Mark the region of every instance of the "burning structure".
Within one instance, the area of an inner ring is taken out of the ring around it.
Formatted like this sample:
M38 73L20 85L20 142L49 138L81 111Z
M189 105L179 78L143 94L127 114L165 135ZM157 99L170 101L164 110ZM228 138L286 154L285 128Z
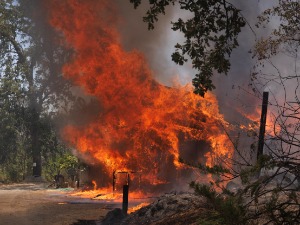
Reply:
M65 47L73 50L73 56L69 63L64 66L63 71L65 77L71 80L88 94L97 97L99 112L94 121L81 125L69 124L62 131L63 138L80 153L82 157L91 159L97 164L99 169L98 186L106 186L111 183L113 172L118 170L125 171L143 171L143 185L148 186L175 182L179 177L187 177L184 166L179 162L179 158L189 161L200 161L211 166L217 158L230 158L234 151L219 124L227 125L219 111L217 100L212 94L207 94L205 99L193 94L192 87L177 85L173 88L165 87L154 80L150 69L142 54L137 51L128 52L123 49L120 42L120 36L117 30L118 19L115 11L114 4L106 0L95 1L91 0L82 1L74 0L59 1L53 0L48 3L50 22L62 35L62 42Z
M74 0L59 1L54 0L49 3L51 25L61 32L64 46L73 50L73 58L63 67L63 72L66 78L70 79L88 94L94 96L98 101L99 113L95 119L89 123L80 125L70 124L64 128L62 133L65 140L77 149L83 157L87 157L96 162L99 168L99 179L97 184L99 187L109 185L114 179L115 171L124 171L128 176L128 171L141 171L143 175L143 190L153 191L165 184L178 184L178 179L192 176L179 161L181 157L187 160L201 161L209 165L219 164L219 159L233 157L233 148L227 137L218 124L227 125L220 113L215 96L209 94L203 99L194 95L190 86L177 85L172 88L165 87L154 80L152 72L142 54L137 51L126 51L122 48L121 39L117 28L118 20L113 4L106 0L97 1L89 0L84 1ZM298 168L294 167L290 172L295 175L292 182L287 185L294 184L298 173ZM284 176L278 183L282 183L289 171L283 170ZM273 190L272 184L269 191ZM269 182L267 177L265 183ZM295 135L291 135L293 140ZM285 141L281 138L281 143Z

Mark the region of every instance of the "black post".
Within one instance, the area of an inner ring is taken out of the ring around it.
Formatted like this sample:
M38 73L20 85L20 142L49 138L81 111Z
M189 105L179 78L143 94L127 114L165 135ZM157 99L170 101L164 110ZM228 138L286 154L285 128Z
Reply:
M257 160L263 154L264 140L265 134L265 130L267 115L268 101L268 97L269 93L267 92L263 92L263 96L262 109L261 114L260 127L259 136L258 145L257 156Z
M115 190L116 176L116 171L113 171L113 194Z
M75 179L76 188L79 189L80 185L80 168L77 168L76 172Z
M128 208L128 199L129 185L124 185L123 188L123 197L122 210L124 214L127 214Z

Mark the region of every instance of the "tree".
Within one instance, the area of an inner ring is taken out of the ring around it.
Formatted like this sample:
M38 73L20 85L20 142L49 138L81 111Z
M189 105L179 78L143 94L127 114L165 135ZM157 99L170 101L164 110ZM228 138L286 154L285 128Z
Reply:
M299 215L300 165L300 141L299 124L300 120L299 111L300 104L299 97L299 53L300 43L299 28L300 17L298 13L300 6L299 1L288 0L286 1L280 0L272 8L265 10L258 19L257 27L263 27L268 25L275 17L278 22L273 28L268 36L263 37L257 41L254 51L254 57L258 60L253 69L252 78L252 85L255 90L267 89L271 94L270 104L272 111L272 115L273 127L265 146L265 154L262 167L265 170L264 177L256 187L258 197L271 192L271 199L268 203L265 211L275 224L300 224ZM276 182L276 189L271 191L268 187L272 182Z
M70 95L69 88L71 84L63 79L60 70L68 52L56 47L54 31L44 23L40 22L36 16L36 7L40 8L39 13L43 13L40 1L35 1L21 0L17 1L11 0L5 0L0 2L0 43L1 73L1 83L10 90L3 89L3 93L9 103L17 106L11 110L16 114L13 117L21 116L23 120L22 124L26 127L26 139L30 144L29 151L33 159L33 176L41 176L41 154L43 144L41 140L42 131L42 119L56 113L58 109ZM12 135L6 140L13 142L15 137ZM9 87L5 86L5 82L13 84ZM18 125L15 131L19 131L20 126ZM12 116L9 110L7 113ZM2 134L6 131L1 130Z
M182 10L186 11L192 16L187 19L179 18L177 22L172 22L172 30L179 31L184 34L185 40L183 44L176 43L175 47L175 51L172 55L172 59L176 64L183 65L190 57L194 69L198 71L193 80L193 84L195 88L194 92L202 96L208 91L212 91L215 87L212 81L213 72L223 73L227 74L230 68L230 56L234 48L238 47L238 43L237 39L238 35L241 31L241 28L245 26L246 22L239 10L231 2L224 0L208 0L206 1L200 0L178 1L174 0L149 0L150 7L146 15L143 19L148 23L148 30L154 29L154 23L158 20L158 16L165 13L166 8L172 5L178 4ZM141 0L129 0L136 8L141 4Z
M6 67L4 67L4 72L0 74L4 76L1 77L0 90L0 94L1 98L0 103L1 107L0 112L0 144L0 164L5 167L7 171L7 175L9 180L18 181L23 174L19 177L15 167L16 166L11 165L11 168L8 162L12 162L14 159L18 158L18 148L22 145L22 141L20 141L21 134L25 129L21 129L24 124L23 118L20 115L22 111L19 105L20 102L23 98L20 89L21 84L18 79L13 79L15 74L12 68L12 60L8 59L6 63ZM20 129L17 129L18 126Z

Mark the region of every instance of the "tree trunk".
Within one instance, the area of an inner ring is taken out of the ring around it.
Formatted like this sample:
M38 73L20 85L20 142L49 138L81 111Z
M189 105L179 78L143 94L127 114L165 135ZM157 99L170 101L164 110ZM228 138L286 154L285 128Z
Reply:
M33 176L37 177L40 176L41 176L42 169L41 160L41 147L39 137L39 114L35 108L32 108L31 126L31 145L33 161Z
M33 58L30 65L30 69L28 74L27 77L29 85L29 94L30 114L31 112L30 118L31 148L32 152L33 164L33 176L37 177L41 176L42 171L41 152L40 133L39 129L40 115L40 107L38 104L36 89L34 82L34 71L35 59Z

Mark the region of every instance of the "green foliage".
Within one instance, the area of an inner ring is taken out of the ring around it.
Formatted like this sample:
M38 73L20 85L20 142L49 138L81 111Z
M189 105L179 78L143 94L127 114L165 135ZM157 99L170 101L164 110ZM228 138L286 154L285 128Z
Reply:
M253 177L257 177L262 169L272 169L275 167L274 160L273 158L268 155L261 155L253 166L242 169L239 173L239 175L243 184L248 184Z
M224 224L224 220L223 219L218 212L214 211L212 211L208 212L204 213L206 214L200 215L200 217L197 222L200 225L220 225Z
M0 123L0 161L3 173L7 180L19 180L32 171L32 161L38 162L39 170L41 169L41 161L45 159L45 155L55 155L60 151L58 147L57 135L53 125L53 120L57 115L60 108L64 106L71 97L69 88L71 84L63 79L62 80L61 67L67 58L68 51L64 51L55 45L55 33L45 21L37 21L37 18L42 12L36 9L40 6L40 1L28 0L4 0L0 2ZM25 155L25 162L21 163L16 159L18 154ZM38 170L36 175L41 174Z
M269 215L275 223L276 225L283 224L296 224L300 221L297 219L299 211L298 213L297 210L286 210L286 207L289 205L286 203L282 203L279 198L279 193L273 193L272 196L268 202L266 203L265 208ZM296 192L292 192L293 194ZM299 202L296 203L299 204Z
M28 169L31 164L32 166L32 162L28 160L30 158L27 153L27 147L25 142L23 142L22 138L19 134L18 137L14 140L15 142L15 150L12 152L6 152L5 154L5 158L0 165L0 180L4 181L5 182L19 182L23 180L28 174ZM5 141L8 142L10 141Z
M218 193L216 191L212 186L210 186L203 184L199 184L193 181L193 182L190 183L190 187L194 189L196 193L202 196L204 196L208 198L210 200L215 199Z
M194 92L202 96L208 91L215 88L212 82L212 77L215 71L219 73L223 73L227 74L230 68L230 62L229 60L232 50L238 46L237 36L241 32L241 28L245 26L245 20L240 14L240 10L235 7L229 2L225 0L192 0L186 1L164 0L149 0L150 7L144 19L150 30L154 28L154 23L157 21L160 14L165 14L165 8L171 5L179 4L181 10L187 11L190 15L189 19L185 19L179 18L177 22L172 22L172 30L179 31L184 35L185 39L184 43L175 45L175 51L172 55L172 60L179 65L183 65L190 58L192 62L193 68L199 71L193 80L193 84L195 88ZM140 4L141 0L130 0L136 9Z
M209 185L191 182L190 187L193 188L196 194L206 197L212 211L211 214L199 215L199 224L259 224L263 221L270 221L274 224L299 224L299 198L300 200L299 190L290 187L294 181L284 181L288 184L279 183L275 186L275 179L278 179L277 176L282 174L278 168L288 168L290 172L296 174L291 163L286 163L286 158L279 159L271 157L270 155L262 155L253 166L249 166L243 169L234 176L240 177L242 184L239 190L231 191L221 186L222 182L219 177L228 178L231 171L223 168L219 165L212 167L200 165L195 166L187 163L188 165L199 169L202 173L207 174L218 175L217 180L212 180ZM259 176L262 170L271 170L277 168L274 173ZM184 163L182 158L180 162Z
M202 173L206 174L210 174L219 175L226 173L229 173L229 170L220 165L213 165L212 167L205 165L204 165L200 163L195 165L196 164L192 164L186 161L181 158L179 158L179 162L192 167L195 168L199 169Z
M206 197L214 213L212 215L200 216L200 224L258 224L254 221L262 221L267 220L273 224L299 224L299 212L300 200L299 189L290 186L295 182L287 180L287 184L279 183L275 186L275 179L278 179L277 176L282 174L278 168L283 168L283 165L291 168L290 164L281 163L279 159L275 159L267 155L262 155L259 159L256 164L240 171L236 176L240 177L243 185L240 189L233 192L221 186L219 180L211 181L209 185L191 182L190 187L193 188L196 194ZM217 170L210 169L206 170L204 166L197 166L202 172L220 176L228 174L228 170L218 168ZM263 168L267 170L277 168L274 174L259 176Z
M62 147L61 152L57 152L53 154L50 155L52 156L45 157L45 164L43 172L44 177L49 181L53 181L54 176L58 174L62 174L67 176L70 169L74 169L75 170L79 167L79 163L78 158L71 154L70 151L62 146L59 147Z
M241 224L245 222L246 208L243 206L241 198L238 196L230 195L222 193L218 193L213 186L208 186L208 185L191 182L190 186L194 189L196 194L206 197L213 210L216 210L212 217L205 218L207 224L229 224L227 225Z
M63 169L77 168L79 164L78 162L78 158L73 155L72 156L69 152L68 154L64 154L63 157L58 160L60 164L60 168Z
M229 170L220 165L214 165L213 167L205 166L201 165L203 164L199 164L197 167L202 171L205 173L210 174L220 175L225 173L229 173Z
M276 17L280 21L280 25L272 31L272 34L265 38L261 38L257 43L255 48L254 55L260 60L269 59L273 56L281 52L285 47L287 51L295 51L299 47L300 41L298 33L300 28L300 20L299 16L296 12L300 11L300 5L298 1L290 0L279 0L275 6L264 11L261 16L258 17L259 21L256 25L257 27L266 26L267 22L268 24L272 18Z
M24 110L20 103L25 101L24 94L22 90L22 82L16 75L18 72L14 64L14 60L12 56L0 59L1 66L0 73L0 144L0 167L2 180L7 182L10 181L14 182L21 181L26 176L27 162L27 154L28 146L24 138L27 137L27 130L23 115ZM0 51L4 50L2 47Z

